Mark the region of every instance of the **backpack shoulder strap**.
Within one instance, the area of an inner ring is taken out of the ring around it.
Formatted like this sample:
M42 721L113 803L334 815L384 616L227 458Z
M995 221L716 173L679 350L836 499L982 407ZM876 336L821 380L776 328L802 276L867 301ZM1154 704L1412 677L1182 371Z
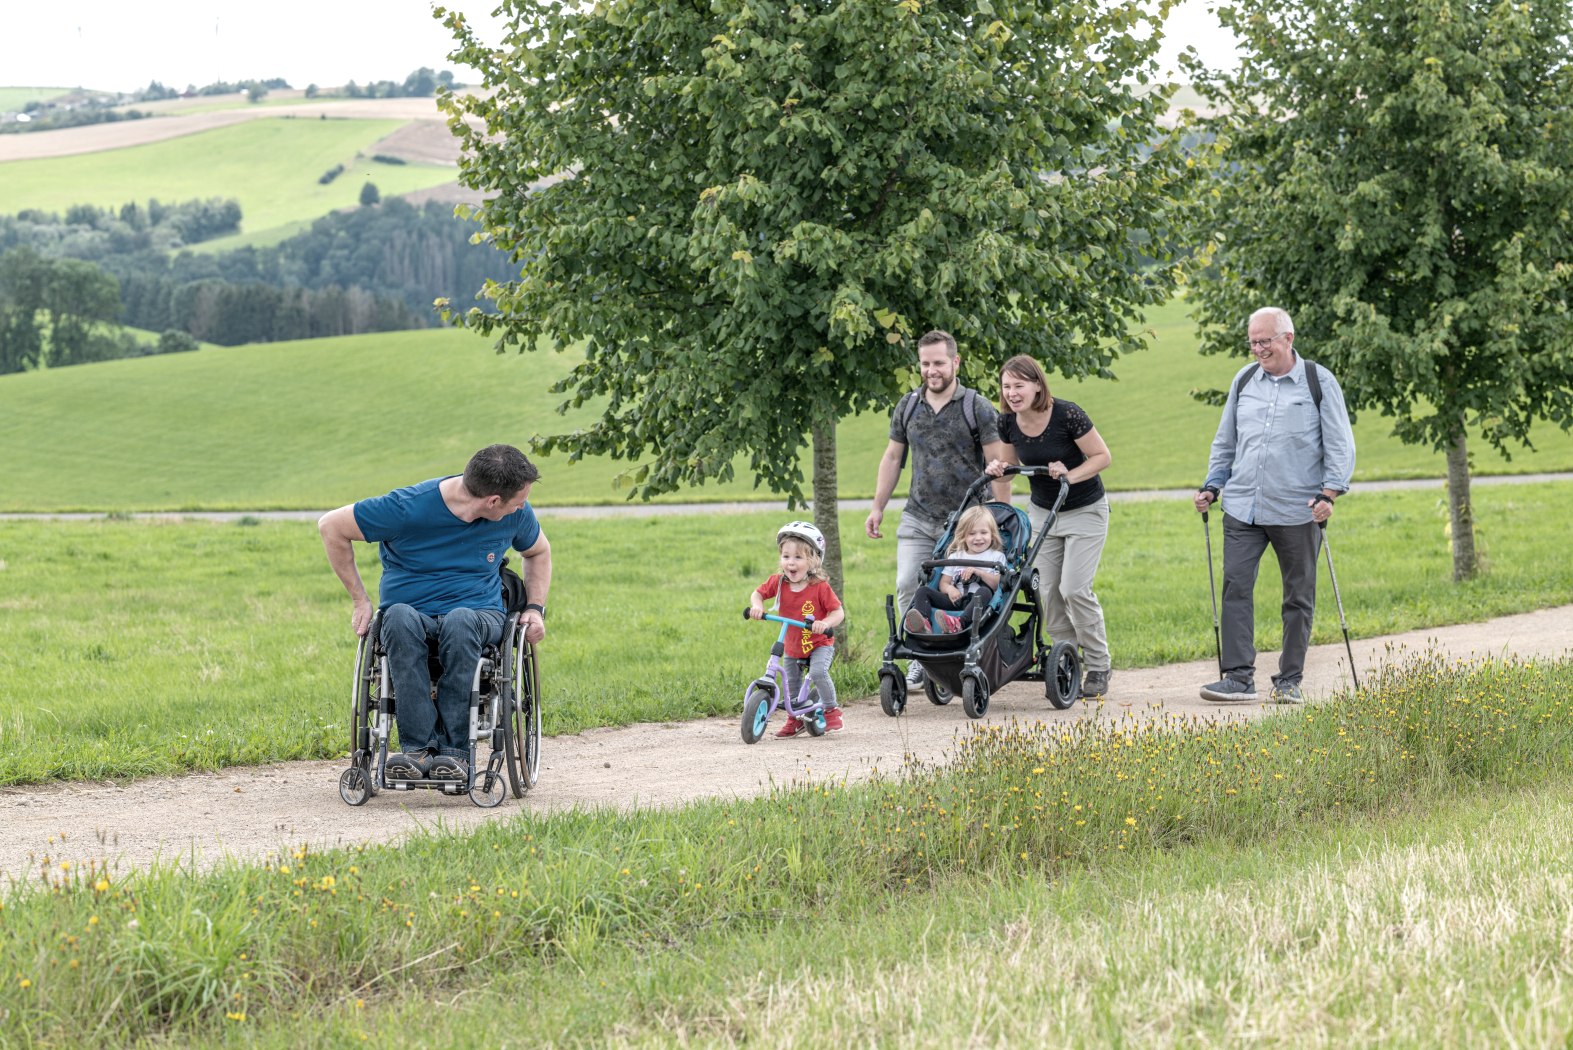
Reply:
M903 438L907 438L907 431L912 418L918 407L919 399L922 395L922 389L904 395L899 402L896 410L900 423L900 428ZM910 445L909 441L904 440L902 454L898 472L903 471L907 462Z
M1318 370L1318 366L1310 360L1302 358L1305 368L1307 386L1313 400L1314 405L1319 411L1322 401L1322 393Z
M977 402L979 395L972 388L964 388L963 405L963 412L976 448L981 452L980 432L977 422Z
M1253 362L1246 371L1241 374L1234 387L1234 406L1233 410L1237 428L1238 410L1238 402L1246 385L1260 369L1260 363Z

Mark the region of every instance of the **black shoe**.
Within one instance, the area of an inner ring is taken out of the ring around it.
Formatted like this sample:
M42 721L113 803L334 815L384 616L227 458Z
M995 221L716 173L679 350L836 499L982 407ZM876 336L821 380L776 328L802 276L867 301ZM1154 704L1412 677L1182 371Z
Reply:
M427 763L426 772L428 780L463 783L468 779L468 766L465 760L455 756L439 755Z
M1088 671L1084 677L1080 690L1080 697L1089 699L1107 695L1113 671Z
M389 756L384 767L386 778L390 780L417 781L426 779L431 751L424 749L420 749L413 752L400 753Z

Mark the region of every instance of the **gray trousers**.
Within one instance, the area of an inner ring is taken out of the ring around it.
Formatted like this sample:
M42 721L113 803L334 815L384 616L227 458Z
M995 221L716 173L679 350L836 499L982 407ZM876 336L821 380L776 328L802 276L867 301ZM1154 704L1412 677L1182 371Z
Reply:
M815 692L826 711L838 708L837 694L829 672L834 656L835 646L816 647L807 659L799 657L787 657L783 659L788 693L795 704L802 688L803 674L806 667Z
M945 534L944 522L930 522L911 514L903 513L896 535L897 545L896 614L899 622L911 605L919 586L926 582L920 563L933 557L934 546Z
M1248 525L1224 514L1224 561L1221 618L1222 663L1225 676L1246 682L1254 682L1254 590L1261 558L1269 545L1278 559L1283 589L1282 610L1283 640L1278 673L1272 680L1275 686L1287 688L1301 682L1314 617L1317 565L1322 533L1314 522L1297 525Z
M1104 672L1112 669L1103 611L1092 586L1108 533L1110 510L1107 498L1095 504L1059 513L1043 540L1034 567L1038 570L1045 611L1045 628L1053 641L1072 640L1081 648L1087 672ZM1043 527L1050 511L1029 503L1028 513L1035 537Z

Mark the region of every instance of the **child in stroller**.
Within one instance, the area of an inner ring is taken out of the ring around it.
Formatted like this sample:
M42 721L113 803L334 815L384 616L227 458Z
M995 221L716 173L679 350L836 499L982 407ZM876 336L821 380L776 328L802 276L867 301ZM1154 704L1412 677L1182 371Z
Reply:
M1062 480L1056 502L1038 535L1034 537L1027 513L1006 503L985 501L984 494L995 479L985 473L971 485L934 548L935 557L922 563L930 588L939 589L943 570L954 566L992 572L998 567L998 585L990 596L974 595L968 606L972 615L957 633L933 632L927 617L913 618L905 609L899 621L894 596L887 596L886 607L890 636L879 673L882 710L893 718L906 710L907 682L895 661L917 660L926 674L924 689L933 704L948 704L953 693L961 695L966 715L979 719L986 713L991 692L1018 678L1044 681L1046 698L1056 709L1070 709L1079 695L1081 671L1080 654L1073 640L1058 640L1050 647L1042 637L1043 605L1033 560L1070 487ZM964 534L959 522L974 509L991 518L1000 538L1000 560L962 548L952 553L956 539ZM1049 469L1036 466L1009 466L1004 473L1032 475Z
M980 505L967 509L956 523L955 538L946 551L946 559L964 559L975 564L950 563L941 569L936 586L925 585L919 588L904 622L909 634L940 633L957 633L969 626L974 616L974 609L988 607L998 587L1002 573L1008 566L997 521L989 507ZM982 568L977 562L993 562L993 568Z

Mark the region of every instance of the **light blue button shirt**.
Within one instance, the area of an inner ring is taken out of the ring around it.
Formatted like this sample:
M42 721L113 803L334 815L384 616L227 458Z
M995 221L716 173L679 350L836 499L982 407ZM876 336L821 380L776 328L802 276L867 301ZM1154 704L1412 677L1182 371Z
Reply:
M1323 488L1340 493L1348 491L1355 463L1354 439L1342 390L1330 371L1317 365L1322 398L1319 416L1305 379L1305 361L1297 356L1293 368L1282 377L1272 377L1259 368L1241 391L1236 405L1235 389L1244 368L1231 381L1228 400L1212 446L1205 485L1220 488L1224 513L1242 522L1263 525L1295 525L1313 521L1308 501Z

